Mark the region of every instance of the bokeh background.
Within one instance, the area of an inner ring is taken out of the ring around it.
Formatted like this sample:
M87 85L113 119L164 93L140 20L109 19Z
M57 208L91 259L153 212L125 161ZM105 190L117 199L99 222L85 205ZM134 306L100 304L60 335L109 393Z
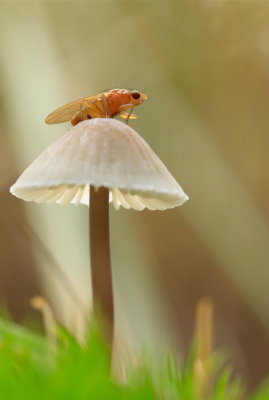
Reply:
M46 126L43 120L50 111L70 101L112 88L138 89L148 94L149 98L137 111L139 118L134 126L156 152L190 197L190 201L181 207L163 212L115 210L111 208L111 239L119 348L130 351L147 348L160 357L172 348L184 359L193 338L196 304L201 297L210 295L215 305L215 348L224 350L237 373L242 375L251 389L269 373L269 159L269 3L265 1L201 1L1 1L0 6L0 118L0 299L15 320L20 322L39 317L31 308L29 301L34 294L42 294L49 300L57 317L77 334L81 335L91 296L88 250L88 209L83 207L25 203L9 195L9 187L30 162L55 139L69 128L69 124Z

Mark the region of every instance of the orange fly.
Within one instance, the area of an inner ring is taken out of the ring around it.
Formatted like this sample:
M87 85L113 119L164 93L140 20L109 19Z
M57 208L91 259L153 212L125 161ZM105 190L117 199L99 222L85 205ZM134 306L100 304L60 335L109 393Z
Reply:
M95 118L112 118L117 115L127 120L137 118L137 116L132 113L133 108L142 104L143 100L147 99L146 95L136 90L130 91L123 89L112 89L112 90L92 96L80 99L67 104L55 110L47 116L45 122L48 124L56 124L71 121L72 125L76 125L83 120ZM126 113L127 109L130 111Z

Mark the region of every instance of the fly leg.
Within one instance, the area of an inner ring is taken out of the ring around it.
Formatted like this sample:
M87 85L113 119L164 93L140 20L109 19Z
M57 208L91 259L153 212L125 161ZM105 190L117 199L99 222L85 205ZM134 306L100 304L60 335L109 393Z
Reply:
M132 114L133 108L134 108L133 104L124 104L119 107L119 115L124 119L126 119L126 124L128 124L129 119L136 119L137 117L136 115ZM129 110L129 109L131 110L127 113L126 113L122 111Z
M102 94L94 100L92 101L85 99L81 99L80 110L72 117L71 121L72 125L75 125L84 120L95 118L109 118L110 114L107 101L105 95ZM133 105L131 105L127 107L129 108Z
M130 110L130 111L127 116L126 121L126 123L127 125L130 118L132 114L133 116L132 112L134 107L133 106Z
M90 119L92 117L89 114L88 110L85 108L81 109L83 110L77 112L72 118L71 120L71 124L74 126L78 124L80 122L84 120Z
M109 112L107 100L104 94L101 94L102 103L103 107L103 110L105 114L105 117L108 118L110 117L110 113Z
M80 104L80 118L81 122L83 119L82 111L83 103L83 99L81 99Z
M101 95L100 97L93 101L85 101L86 106L88 107L91 112L91 117L94 118L100 117L101 118L106 118L110 116L109 113L107 102L107 101L104 95Z
M78 124L80 122L84 120L90 119L92 118L88 103L83 99L82 98L80 106L80 110L73 116L71 120L71 124L74 126Z

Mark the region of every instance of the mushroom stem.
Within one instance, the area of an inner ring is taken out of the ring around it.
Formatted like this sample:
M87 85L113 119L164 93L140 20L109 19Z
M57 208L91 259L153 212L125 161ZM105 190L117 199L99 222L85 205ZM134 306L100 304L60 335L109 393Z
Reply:
M102 187L96 188L90 185L90 247L91 269L92 282L93 304L93 309L94 315L100 313L102 319L105 339L111 351L112 351L114 327L114 313L113 296L112 277L109 240L109 189Z

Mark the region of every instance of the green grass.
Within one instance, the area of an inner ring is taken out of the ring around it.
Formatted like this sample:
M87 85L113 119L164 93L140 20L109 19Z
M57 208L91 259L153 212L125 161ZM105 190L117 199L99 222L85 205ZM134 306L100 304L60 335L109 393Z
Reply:
M189 361L184 368L178 368L173 357L168 357L167 362L162 366L157 366L145 360L141 360L140 366L129 373L127 383L123 385L109 378L109 354L96 330L90 331L85 346L80 346L73 336L59 326L57 336L58 342L56 347L51 345L46 339L23 328L15 325L5 320L0 320L0 399L9 400L33 399L44 400L74 400L109 400L117 399L162 400L199 400L203 398L210 400L233 400L242 399L242 389L237 380L231 380L229 369L221 370L217 365L216 361L210 362L204 369L208 382L208 395L200 397L201 390L194 367L194 358L190 357ZM269 399L269 384L266 384L248 399L253 400L264 400Z

